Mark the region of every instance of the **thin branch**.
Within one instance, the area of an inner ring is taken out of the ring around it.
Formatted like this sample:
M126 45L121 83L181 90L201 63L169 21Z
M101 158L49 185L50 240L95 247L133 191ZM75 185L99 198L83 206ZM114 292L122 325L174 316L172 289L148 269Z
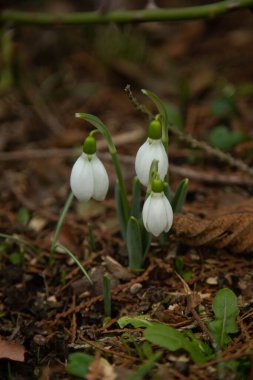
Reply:
M98 11L92 12L77 12L61 14L55 14L35 12L29 12L14 10L3 10L0 16L0 22L11 22L15 24L24 25L58 26L69 25L100 24L105 24L113 22L120 24L149 22L160 21L172 21L198 19L211 19L221 15L238 9L249 8L253 6L253 0L226 0L209 4L190 7L174 8L155 8L139 10L120 10L103 13Z

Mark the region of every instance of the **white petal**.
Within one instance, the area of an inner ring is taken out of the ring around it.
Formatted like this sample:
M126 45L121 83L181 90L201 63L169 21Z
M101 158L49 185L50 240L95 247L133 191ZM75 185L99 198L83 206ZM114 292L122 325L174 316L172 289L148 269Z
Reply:
M148 231L152 233L153 235L157 236L162 232L165 230L167 224L166 213L165 213L163 200L164 194L162 193L152 193L146 201L144 205L143 212L143 222L145 218L145 220L144 224L147 230Z
M88 201L91 197L93 193L94 188L94 184L92 170L90 162L87 157L83 152L82 154L77 160L74 165L72 169L70 180L70 185L73 193L79 201Z
M147 231L150 232L148 228L147 222L149 214L151 199L151 195L149 195L149 196L144 203L143 209L142 212L142 216L144 225Z
M159 160L158 167L158 171L161 179L163 180L168 170L168 157L166 153L165 149L161 141L162 140L154 140L148 139L139 149L137 153L135 163L135 167L136 173L141 183L146 186L148 185L150 167L153 160Z
M169 201L168 200L166 196L164 196L163 199L164 208L166 215L167 223L164 231L167 232L169 231L172 225L173 221L173 211Z
M93 174L94 184L94 190L92 196L95 200L101 201L104 200L108 191L109 185L109 179L106 170L104 166L100 160L96 155L94 155L91 161L91 165Z
M146 164L147 164L146 160L148 159L149 155L150 148L150 144L147 140L139 149L136 156L135 163L135 169L137 176L142 184L147 186L149 177L149 168L147 171L147 167Z

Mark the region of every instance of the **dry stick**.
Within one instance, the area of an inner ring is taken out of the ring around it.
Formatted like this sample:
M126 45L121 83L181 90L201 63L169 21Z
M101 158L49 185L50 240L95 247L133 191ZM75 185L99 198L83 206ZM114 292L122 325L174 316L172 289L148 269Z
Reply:
M225 153L218 149L212 147L203 141L199 141L190 135L189 134L185 134L180 131L174 126L169 126L168 129L182 141L190 145L194 148L198 148L204 151L209 154L214 156L230 165L235 167L253 177L253 168L251 168L246 164L242 160L236 159L229 154ZM137 110L143 113L150 119L150 115L153 115L145 108L147 107L142 106L139 102L134 96L131 90L130 85L127 85L125 89L130 101L134 106Z
M51 26L75 25L96 24L106 24L114 22L120 24L149 22L160 21L158 22L198 19L212 19L220 15L236 10L244 8L249 8L253 6L253 0L227 0L218 2L190 7L176 8L156 8L136 10L119 10L103 13L98 11L92 12L78 12L57 14L37 12L29 12L14 10L3 10L0 15L0 23L12 23L18 25Z
M242 177L237 175L227 174L222 174L215 172L209 173L178 165L170 164L170 172L175 175L188 178L192 180L208 183L227 184L245 186L253 186L253 179L248 177ZM19 150L7 152L0 152L0 162L9 162L31 160L47 160L56 158L59 159L70 158L76 156L80 153L80 149L65 148L54 148L50 149L39 149ZM116 136L114 139L118 146L125 144L126 139L129 139L128 142L136 141L136 139L143 136L144 132L139 130L139 134L131 132ZM135 162L133 156L118 154L119 158L122 163L131 165ZM110 154L103 152L99 152L99 156L104 160L110 160L111 158ZM104 149L105 147L102 140L98 142L98 149ZM28 206L29 209L34 209L33 205Z
M135 358L126 354L120 352L115 350L109 349L106 348L101 346L86 338L82 335L80 335L80 339L87 343L88 344L96 349L106 353L114 355L125 358L125 359L134 360Z

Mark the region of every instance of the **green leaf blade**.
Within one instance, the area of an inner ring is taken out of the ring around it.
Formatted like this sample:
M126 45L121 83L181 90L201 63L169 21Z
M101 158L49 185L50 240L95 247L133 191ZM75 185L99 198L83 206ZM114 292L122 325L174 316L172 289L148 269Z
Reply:
M143 260L143 254L142 239L140 227L138 222L136 218L134 217L130 217L130 218L127 225L127 232L126 239L128 252L129 262L129 266L131 269L138 270L142 268Z
M90 355L79 352L69 354L68 363L66 367L67 370L70 374L81 378L84 379L87 374L89 370L89 367L91 363L94 359L94 357Z

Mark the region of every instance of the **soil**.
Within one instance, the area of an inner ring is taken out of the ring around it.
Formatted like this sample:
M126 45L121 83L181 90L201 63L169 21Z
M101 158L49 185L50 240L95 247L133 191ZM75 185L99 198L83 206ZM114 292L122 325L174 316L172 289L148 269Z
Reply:
M145 379L220 379L218 362L237 364L237 369L228 365L224 367L224 379L250 379L252 375L253 295L253 276L252 245L239 245L240 249L233 249L239 241L235 240L221 246L208 231L208 239L192 239L192 225L205 227L224 213L228 216L236 209L241 216L233 221L241 242L251 238L251 219L244 227L244 212L251 218L252 177L205 151L194 148L171 133L169 151L171 188L175 190L182 178L188 177L190 181L188 194L182 213L186 229L180 231L180 214L165 244L161 246L158 239L153 239L143 270L137 273L129 270L126 247L120 233L115 211L114 196L115 177L111 160L104 142L98 135L98 154L105 164L110 178L109 194L104 202L81 203L74 200L62 227L59 242L75 253L93 281L92 287L76 264L65 252L58 249L50 264L50 248L59 216L69 192L69 175L75 158L80 154L82 142L91 129L90 125L75 118L75 112L85 112L98 116L108 127L117 146L127 187L131 198L131 181L134 175L134 158L138 148L146 139L147 118L129 100L124 89L129 84L138 101L156 112L154 105L141 93L140 88L150 89L163 100L177 107L182 118L182 133L207 141L212 128L224 124L232 131L242 131L248 138L226 151L249 166L253 163L252 147L253 97L253 41L252 12L245 10L225 15L215 20L118 26L114 25L58 28L41 28L26 26L7 30L14 35L9 65L1 58L2 71L10 67L12 79L1 87L0 110L1 179L0 184L0 325L1 339L15 345L0 350L0 379L75 379L65 370L69 353L80 351L96 356L97 364L103 356L110 364L111 375L107 377L91 366L88 379L126 378L143 363L132 341L127 350L123 343L122 334L130 334L138 345L143 344L142 328L126 327L120 330L117 320L122 316L149 315L151 319L165 323L178 329L190 329L209 344L210 338L203 327L203 321L213 316L212 305L216 292L222 288L230 288L237 296L240 314L237 320L239 331L219 357L204 364L194 363L185 351L171 352L164 350L162 356ZM105 318L102 280L105 273L111 278L112 309L111 318ZM212 108L228 89L234 93L234 109L217 114ZM219 237L232 232L231 225L220 223ZM74 6L67 2L55 2L54 6L73 10ZM89 225L93 225L94 247L89 242ZM43 10L53 11L51 2L42 2Z

